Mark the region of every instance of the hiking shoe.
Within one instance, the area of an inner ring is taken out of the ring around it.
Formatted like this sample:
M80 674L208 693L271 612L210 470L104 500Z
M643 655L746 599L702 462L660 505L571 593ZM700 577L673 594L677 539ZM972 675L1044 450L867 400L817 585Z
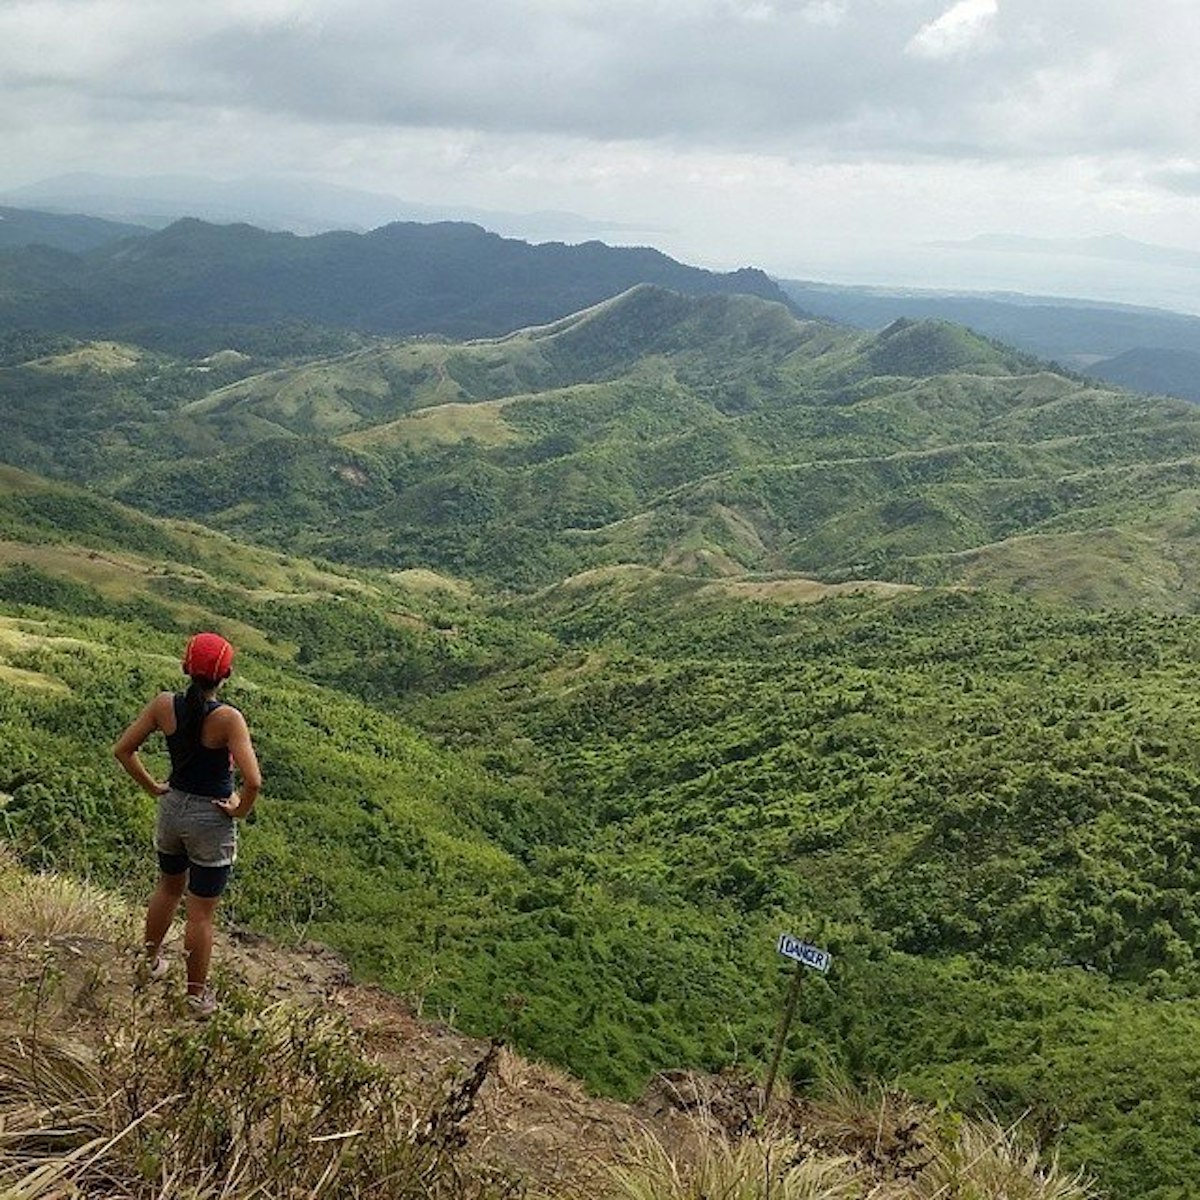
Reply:
M216 997L210 989L206 988L200 993L187 995L186 1002L190 1017L198 1020L208 1020L217 1010L219 1006Z
M144 986L162 979L169 973L170 965L167 959L157 953L152 957L145 955L139 955L134 970L135 976L139 985Z

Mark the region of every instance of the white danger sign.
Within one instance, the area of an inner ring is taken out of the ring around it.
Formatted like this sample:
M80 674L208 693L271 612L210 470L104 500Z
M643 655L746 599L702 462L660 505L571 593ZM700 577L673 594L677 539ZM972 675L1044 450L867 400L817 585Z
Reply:
M778 953L822 973L828 973L832 960L832 955L826 951L787 934L781 934L777 944Z

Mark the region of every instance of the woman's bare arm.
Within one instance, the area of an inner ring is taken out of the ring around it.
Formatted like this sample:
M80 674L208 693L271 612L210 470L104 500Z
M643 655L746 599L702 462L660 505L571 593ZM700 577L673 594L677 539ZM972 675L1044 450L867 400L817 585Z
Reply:
M216 714L220 716L228 748L241 778L241 787L227 799L215 801L216 805L230 816L244 818L251 812L261 789L262 781L260 768L245 719L239 711L230 707L217 710Z
M152 796L161 795L169 789L167 784L156 781L140 760L138 752L145 739L160 728L159 715L162 707L163 693L152 701L125 730L113 748L114 755L124 769L142 789Z

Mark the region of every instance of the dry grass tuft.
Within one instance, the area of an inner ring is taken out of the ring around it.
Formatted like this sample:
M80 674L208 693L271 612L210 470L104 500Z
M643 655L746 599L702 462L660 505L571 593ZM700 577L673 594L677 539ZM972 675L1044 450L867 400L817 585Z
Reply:
M464 1125L492 1059L424 1105L413 1102L390 1073L366 1060L343 1019L318 1010L302 1011L278 1004L259 1008L250 998L206 1024L164 1024L150 1012L151 1000L141 991L125 1024L113 1026L95 1063L55 1038L17 1037L0 1057L0 1195L26 1200L71 1196L103 1196L112 1200L215 1200L219 1198L288 1196L466 1198L500 1194L504 1188L460 1167Z
M506 1047L501 1047L497 1056L496 1082L502 1090L515 1093L551 1093L584 1103L587 1098L586 1089L577 1079L551 1064L527 1059L514 1053Z
M878 1180L910 1180L918 1177L932 1159L934 1145L940 1141L941 1135L928 1108L901 1092L879 1085L862 1089L845 1082L827 1084L819 1099L794 1106L793 1121L807 1142L850 1156Z
M990 1123L964 1122L954 1142L940 1148L932 1163L920 1174L911 1193L915 1200L1036 1200L1087 1200L1096 1194L1081 1175L1068 1175L1053 1161L1043 1163L1036 1149L1021 1142L1015 1130Z
M0 939L19 945L27 941L63 938L102 939L127 944L133 935L134 917L130 909L109 893L87 883L56 874L33 874L19 868L10 852L0 846Z
M648 1133L632 1149L628 1163L613 1169L614 1200L774 1200L855 1200L865 1194L854 1173L852 1160L844 1156L809 1157L795 1138L774 1131L742 1139L733 1138L699 1120L682 1150L672 1152L656 1135Z
M829 1090L820 1102L796 1101L775 1111L773 1117L739 1133L706 1103L691 1106L682 1133L671 1142L648 1132L636 1141L625 1163L611 1170L613 1200L918 1200L1095 1200L1096 1194L1080 1175L1069 1175L1024 1142L1015 1128L942 1115L889 1088L875 1087L862 1092L846 1084Z

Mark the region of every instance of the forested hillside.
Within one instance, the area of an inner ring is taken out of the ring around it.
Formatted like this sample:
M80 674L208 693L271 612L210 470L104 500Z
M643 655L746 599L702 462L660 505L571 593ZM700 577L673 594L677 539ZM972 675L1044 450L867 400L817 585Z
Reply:
M224 914L285 939L320 938L347 952L358 971L477 1034L501 1033L609 1093L631 1095L656 1068L764 1064L786 986L774 940L788 930L833 951L834 971L807 981L784 1067L798 1089L841 1075L895 1079L925 1098L1016 1121L1119 1197L1186 1197L1200 1144L1192 1116L1200 1027L1200 756L1194 740L1200 413L1074 379L954 325L900 321L873 335L797 318L784 306L745 296L690 296L642 286L573 316L493 340L384 342L351 332L314 359L227 349L198 356L29 329L4 335L1 374L0 556L0 829L28 864L78 872L138 895L150 883L149 804L117 771L107 747L154 690L178 685L178 650L190 630L217 627L240 647L230 698L245 711L262 752L267 789Z
M285 937L316 936L348 951L359 970L478 1033L503 1030L526 1050L568 1065L603 1090L629 1094L656 1068L765 1060L786 981L772 947L781 929L809 936L835 953L835 972L806 986L785 1066L799 1086L835 1070L899 1080L922 1095L1017 1118L1073 1164L1087 1163L1117 1196L1180 1196L1197 1150L1189 1110L1200 1010L1195 960L1199 785L1193 676L1200 631L1195 619L1083 611L979 593L860 588L854 595L799 582L708 581L635 568L596 572L528 598L497 602L425 573L391 577L283 558L191 527L163 525L67 488L8 471L1 496L0 641L3 826L26 859L137 890L153 870L144 846L151 804L114 771L106 747L148 694L176 683L180 640L199 624L225 629L243 651L229 698L245 710L260 744L269 786L258 823L244 828L242 862L226 915Z
M498 236L472 224L396 222L365 234L334 232L307 237L271 232L248 225L216 225L188 218L161 230L74 254L37 245L0 251L0 327L71 333L79 337L119 338L178 353L207 354L225 348L255 353L268 344L288 352L314 353L313 338L331 331L399 335L489 336L562 317L640 283L654 283L691 293L751 293L786 303L786 296L760 271L748 268L724 275L684 265L651 248L613 248L600 243L535 245Z
M1045 358L1070 364L1080 356L1111 357L1140 344L1194 351L1200 348L1200 316L1141 306L1012 293L957 292L842 286L811 281L783 280L780 286L804 310L862 328L881 328L899 318L944 320L962 324Z
M77 253L85 252L115 241L148 234L150 230L142 226L88 216L56 213L0 205L0 250L34 246L42 246Z
M1200 351L1192 350L1138 347L1095 364L1089 370L1090 374L1129 389L1149 393L1174 395L1200 403Z

